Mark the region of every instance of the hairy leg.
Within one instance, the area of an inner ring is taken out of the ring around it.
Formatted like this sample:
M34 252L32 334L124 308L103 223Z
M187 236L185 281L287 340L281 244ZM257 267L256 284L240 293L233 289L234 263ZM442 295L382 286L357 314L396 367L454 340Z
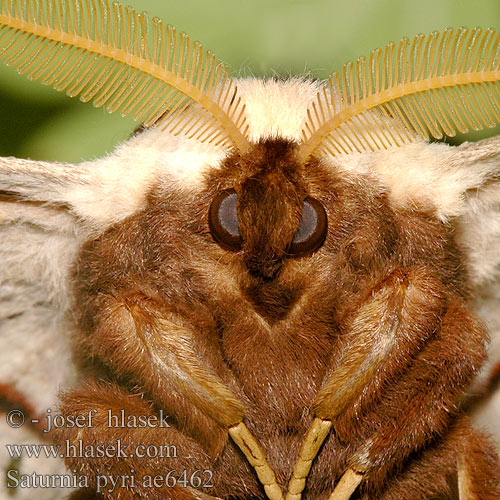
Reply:
M205 445L209 447L215 436L219 436L221 431L242 421L245 408L227 384L234 382L229 369L224 363L217 347L210 344L211 325L207 325L208 319L200 317L196 326L176 311L174 307L157 297L153 298L142 293L118 290L113 296L105 295L96 298L98 312L91 332L83 338L82 344L94 356L100 359L119 376L127 376L151 394L159 406L171 408L174 413L185 420L181 423L188 431L192 430L205 440Z
M97 491L106 499L117 498L128 500L143 498L152 499L193 500L193 495L186 488L172 484L185 470L187 479L197 470L210 471L212 462L209 456L195 440L183 434L166 420L160 423L159 414L140 394L131 394L114 383L98 383L92 382L84 385L63 396L60 411L68 422L82 414L86 417L84 427L73 427L67 425L55 430L55 441L61 444L68 469L87 476L91 490L78 493L83 498L98 498ZM144 427L122 427L122 415L125 422L139 422L149 420ZM166 485L166 476L172 470L176 471ZM120 418L110 422L110 413ZM157 476L164 478L158 480L155 487L153 479ZM206 489L209 495L212 489Z
M373 485L379 481L367 481L361 484L358 492L360 500L497 500L500 496L500 465L494 449L485 437L471 427L468 418L462 417L451 427L450 431L428 448L412 457L405 468L398 474L384 478L385 486L382 493L377 493ZM467 471L468 491L460 496L459 472L461 460L464 464Z
M363 473L364 477L356 476L353 489L362 481L374 491L382 491L393 470L399 469L411 455L417 452L446 431L463 389L484 360L486 335L482 327L469 313L465 304L459 299L447 297L440 283L421 268L393 272L380 286L375 289L366 303L362 305L353 320L348 335L352 337L331 376L327 381L315 402L314 409L319 419L332 425L339 439L358 446L350 462L351 471ZM299 476L294 469L294 477L290 486L300 485ZM301 490L297 486L289 500L293 500ZM307 463L299 461L300 468L307 471Z
M99 294L91 300L95 309L92 320L87 326L82 344L89 354L101 360L116 376L130 380L149 394L159 408L168 408L175 417L184 433L200 443L213 460L220 456L230 436L247 458L255 470L269 497L273 500L280 500L282 494L263 451L244 423L245 406L235 394L240 389L220 350L215 321L210 314L201 313L190 319L173 305L150 290L148 294L123 290L108 294Z
M395 378L402 374L415 354L432 338L439 326L439 320L445 304L445 291L442 284L425 267L417 267L406 270L395 270L375 288L353 317L344 328L342 339L345 346L330 375L315 400L313 408L316 416L322 419L334 420L349 408L355 409L368 404L379 395L387 381Z
M457 411L457 404L465 386L482 363L484 356L484 332L482 326L469 314L465 305L457 300L450 303L441 323L441 329L436 335L416 356L403 376L386 388L378 404L367 409L358 419L365 427L364 432L367 439L354 455L351 464L354 469L368 474L376 468L389 471L409 456L446 431L451 422L451 418ZM355 418L353 414L346 414L341 417L345 420ZM344 425L353 425L339 421L339 429Z
M406 270L395 270L376 287L346 326L342 338L344 346L331 374L326 380L314 403L313 410L316 417L305 439L289 485L287 500L298 500L314 458L334 423L337 436L345 442L352 442L359 432L366 429L355 416L361 408L375 404L387 382L400 376L407 368L413 357L434 335L439 326L439 319L445 303L445 292L441 283L433 277L431 272L422 266Z

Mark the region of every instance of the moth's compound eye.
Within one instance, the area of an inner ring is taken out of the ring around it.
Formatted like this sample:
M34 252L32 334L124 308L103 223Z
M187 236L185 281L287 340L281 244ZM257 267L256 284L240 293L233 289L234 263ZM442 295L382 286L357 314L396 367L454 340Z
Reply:
M209 210L209 225L210 231L215 241L225 248L232 251L237 251L241 249L242 241L238 225L237 202L237 194L234 189L229 189L221 192L213 200Z
M302 214L299 227L293 239L288 253L296 256L312 252L320 247L324 242L326 237L328 224L326 212L322 204L317 200L307 196L303 204Z

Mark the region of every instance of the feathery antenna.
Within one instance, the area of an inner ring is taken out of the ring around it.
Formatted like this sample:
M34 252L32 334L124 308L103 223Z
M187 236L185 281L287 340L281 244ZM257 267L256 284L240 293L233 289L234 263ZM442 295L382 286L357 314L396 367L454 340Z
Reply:
M2 0L0 11L0 57L19 72L84 101L92 101L96 107L104 106L109 112L118 111L123 115L130 115L147 126L155 124L172 133L210 143L234 146L242 152L248 148L243 104L238 96L235 84L228 76L228 70L198 43L155 18L150 21L145 13L138 14L134 9L104 0Z
M500 34L491 29L486 30L461 28L432 33L428 36L418 35L411 40L404 37L397 46L393 43L372 52L369 57L346 64L340 74L334 73L320 91L309 110L299 154L303 160L316 153L334 155L385 149L431 137L439 140L443 135L454 136L458 130L463 133L493 126L500 122Z

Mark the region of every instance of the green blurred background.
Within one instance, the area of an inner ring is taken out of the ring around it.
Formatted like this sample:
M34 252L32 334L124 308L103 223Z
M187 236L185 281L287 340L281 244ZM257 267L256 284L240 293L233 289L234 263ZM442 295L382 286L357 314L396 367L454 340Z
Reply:
M342 64L361 55L368 55L371 50L403 37L451 27L474 26L500 28L500 0L206 0L126 0L125 3L159 18L190 34L191 38L200 41L230 67L233 76L261 76L309 74L314 77L325 78L333 71L341 68ZM36 159L77 162L97 157L112 149L115 144L127 138L137 125L130 120L69 98L36 82L31 82L11 69L0 65L0 156L12 155ZM487 134L500 133L500 129L495 129ZM479 135L473 134L468 139L477 139Z

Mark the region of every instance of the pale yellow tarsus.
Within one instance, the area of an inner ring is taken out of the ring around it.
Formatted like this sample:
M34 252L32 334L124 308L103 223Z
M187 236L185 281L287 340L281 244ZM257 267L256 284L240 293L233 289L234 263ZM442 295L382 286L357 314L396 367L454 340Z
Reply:
M363 478L363 474L357 472L349 468L344 474L330 496L328 500L349 500L352 495L361 482Z
M274 472L268 463L264 454L256 440L250 432L245 424L242 422L229 428L229 434L233 440L241 450L249 462L254 468L260 481L264 487L266 494L270 500L283 500L283 495L281 489L277 483Z
M464 455L461 455L458 460L457 467L457 480L458 484L459 500L477 500L477 496L471 491L471 481L467 469Z
M309 429L301 448L299 455L294 467L291 479L288 486L288 491L285 498L287 500L300 500L301 494L304 489L307 477L311 468L312 463L320 448L330 431L332 426L332 422L327 420L323 420L319 418L315 418Z

